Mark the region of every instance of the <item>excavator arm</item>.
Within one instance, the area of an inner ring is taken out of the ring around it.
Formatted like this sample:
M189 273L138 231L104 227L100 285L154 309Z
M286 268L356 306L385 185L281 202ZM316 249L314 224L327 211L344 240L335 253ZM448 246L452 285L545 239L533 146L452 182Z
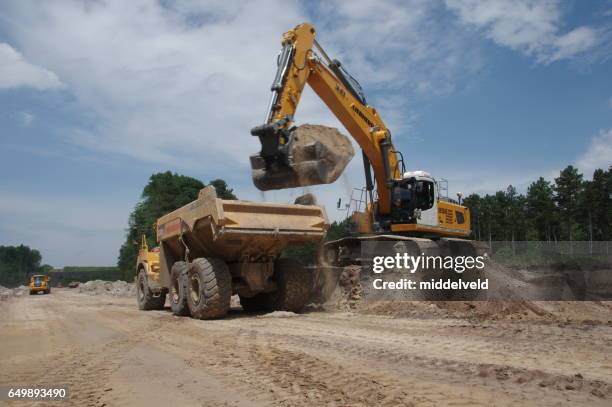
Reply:
M383 216L391 212L391 193L393 181L401 178L403 162L392 144L390 133L375 109L367 104L359 85L343 68L337 60L331 60L316 41L314 26L304 23L285 33L282 40L282 48L278 58L278 69L271 88L272 94L264 124L251 130L251 134L259 137L262 147L261 152L251 157L254 183L263 190L329 183L334 181L344 168L334 171L329 168L331 162L323 157L331 151L326 145L327 140L323 137L305 148L306 152L296 150L294 118L304 88L307 83L338 119L362 149L368 191L374 188L369 166L373 169L378 193L377 212Z

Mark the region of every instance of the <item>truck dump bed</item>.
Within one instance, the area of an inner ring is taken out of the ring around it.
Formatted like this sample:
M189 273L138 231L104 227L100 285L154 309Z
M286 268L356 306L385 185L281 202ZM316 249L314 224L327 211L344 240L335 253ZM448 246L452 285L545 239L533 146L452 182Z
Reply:
M189 256L193 258L198 257L217 257L229 262L244 260L256 261L261 258L275 258L288 246L321 241L327 231L328 223L324 209L320 206L253 202L234 200L223 200L216 197L214 188L210 187L201 190L198 199L158 219L157 226L157 238L165 253L176 259L184 258L185 246L189 247Z
M230 310L231 295L238 294L243 309L250 311L268 311L281 310L297 312L304 307L312 289L312 276L295 258L284 258L280 255L286 247L302 245L309 242L320 243L329 228L324 208L315 205L263 203L219 199L213 187L209 186L201 190L196 200L158 219L157 224L157 238L160 248L149 251L144 239L137 261L137 296L139 308L143 310L163 309L168 294L172 312L176 315L206 319L222 317Z

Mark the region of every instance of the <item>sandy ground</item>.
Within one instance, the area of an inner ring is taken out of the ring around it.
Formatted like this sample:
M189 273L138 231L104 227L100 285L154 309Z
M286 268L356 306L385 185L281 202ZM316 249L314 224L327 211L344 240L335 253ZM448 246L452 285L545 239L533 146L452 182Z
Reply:
M313 312L297 316L251 315L235 310L224 320L204 321L175 317L168 311L138 311L134 299L82 294L70 289L55 289L51 295L19 297L0 302L0 384L70 384L72 396L71 401L47 403L58 406L336 406L538 405L576 405L609 406L612 399L612 328L609 323L586 323L583 317L581 323L522 320L474 320L420 316L397 317L351 313ZM45 403L19 401L7 405L41 405Z

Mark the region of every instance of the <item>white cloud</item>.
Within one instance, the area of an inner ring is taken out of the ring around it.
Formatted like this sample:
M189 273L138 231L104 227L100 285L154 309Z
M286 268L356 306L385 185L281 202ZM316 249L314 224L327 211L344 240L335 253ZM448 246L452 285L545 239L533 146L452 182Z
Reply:
M465 23L485 31L488 38L499 44L535 57L538 62L549 63L559 60L573 58L588 50L593 49L598 43L597 31L593 27L582 26L565 33L561 32L562 20L561 3L555 0L446 0L447 7L458 15L459 19Z
M551 56L550 61L565 59L570 58L594 47L597 43L597 34L595 30L589 27L583 27L579 27L563 35L556 38L554 45L557 48L555 53Z
M172 3L172 8L165 8L156 1L138 0L129 2L113 1L101 3L55 2L35 5L19 2L10 3L3 14L11 16L14 40L26 55L36 55L63 78L87 117L92 118L91 125L65 132L67 141L100 152L122 153L135 158L164 164L202 168L230 168L238 161L248 167L248 154L258 150L257 140L249 134L250 128L262 120L275 67L275 60L282 32L305 19L293 8L284 7L281 1L266 3L267 7L252 3L211 2L198 6L192 3ZM286 10L283 14L271 13L269 9ZM263 20L266 24L252 24Z
M41 90L54 89L58 89L63 86L56 74L42 67L30 63L18 52L8 44L4 43L0 43L0 89L4 89L24 87L30 87Z
M577 168L582 172L583 172L586 178L590 178L595 170L599 168L606 170L612 165L612 129L606 129L600 131L599 135L592 138L589 145L586 150L575 162Z
M27 127L29 127L32 123L34 121L35 117L34 115L28 112L24 111L17 113L20 122L22 126Z
M447 93L453 90L457 79L471 73L478 71L482 64L478 47L473 47L472 36L460 27L454 20L443 17L438 3L424 0L375 2L375 8L370 0L357 0L349 2L322 2L319 12L330 22L319 27L321 43L346 64L357 77L361 78L367 88L383 89L387 95L391 92L398 92L406 101L406 90L425 95ZM398 111L406 111L405 100Z
M405 94L410 91L430 94L451 92L457 78L479 68L478 50L466 45L467 39L452 21L436 21L434 4L421 0L376 2L376 13L372 13L372 3L367 1L309 4L303 9L296 3L279 0L260 2L160 2L149 0L135 0L130 2L114 1L90 3L68 2L45 2L35 5L17 1L5 3L0 9L11 20L6 30L26 56L35 56L63 78L88 120L88 126L62 131L66 141L99 153L116 153L169 166L188 167L218 173L227 170L248 171L248 155L260 149L257 139L249 135L250 128L261 123L267 103L282 33L302 21L315 20L321 42L334 55L343 60L369 91L385 91L385 99L369 101L385 110L380 112L399 136L410 125L413 115ZM322 103L311 96L301 103L297 118L301 122L336 122Z

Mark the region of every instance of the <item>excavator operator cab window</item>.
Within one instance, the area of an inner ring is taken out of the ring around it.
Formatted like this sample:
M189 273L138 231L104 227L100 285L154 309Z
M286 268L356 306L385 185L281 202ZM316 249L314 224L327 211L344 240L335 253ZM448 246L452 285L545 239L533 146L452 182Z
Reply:
M420 180L416 182L416 208L423 210L427 210L433 207L435 198L434 189L434 183L430 181Z
M425 180L418 180L412 178L395 183L393 190L393 207L392 211L395 221L415 222L415 209L426 210L433 207L435 198L434 191L434 186L433 182Z
M414 184L409 182L395 184L393 191L393 195L394 207L399 208L407 209L414 205L414 201L413 197L414 193Z

